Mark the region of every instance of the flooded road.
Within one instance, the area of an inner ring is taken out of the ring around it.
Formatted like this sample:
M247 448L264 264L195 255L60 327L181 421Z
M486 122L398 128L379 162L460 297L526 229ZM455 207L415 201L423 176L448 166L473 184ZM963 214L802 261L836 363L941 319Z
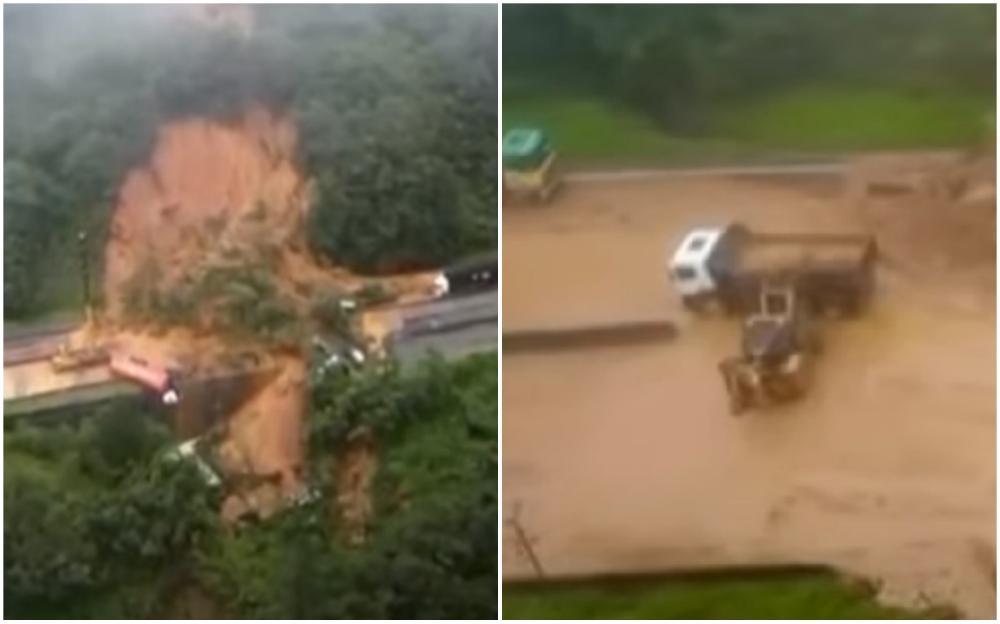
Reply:
M666 258L689 227L738 219L761 231L856 231L861 226L855 209L828 180L812 184L762 183L723 178L609 183L569 189L549 207L504 207L503 330L662 318L675 322L679 334L670 342L509 354L503 358L503 501L506 514L519 502L521 520L548 574L644 570L752 562L823 562L875 577L883 582L883 599L914 605L925 599L957 603L967 614L988 617L994 612L995 488L995 312L992 293L969 290L975 282L908 277L882 270L875 305L861 320L824 325L826 350L818 365L817 380L804 401L736 419L730 416L717 362L737 349L740 328L734 319L695 319L681 310L666 278ZM531 567L505 533L504 574L531 576Z

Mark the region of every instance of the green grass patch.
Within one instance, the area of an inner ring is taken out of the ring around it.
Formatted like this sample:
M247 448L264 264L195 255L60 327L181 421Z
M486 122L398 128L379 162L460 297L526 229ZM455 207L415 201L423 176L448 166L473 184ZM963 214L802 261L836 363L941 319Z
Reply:
M811 87L798 89L748 102L719 113L712 124L716 133L763 146L816 150L894 149L958 146L981 140L990 134L995 116L995 102L990 98L954 93L911 93L882 89L851 90L826 87Z
M711 577L679 579L622 579L599 581L506 585L503 594L503 618L510 619L903 619L954 615L943 611L920 613L878 605L868 589L848 585L833 574L819 572L745 577Z
M504 132L513 127L526 126L543 128L550 136L554 145L564 160L579 164L634 164L646 162L664 162L691 163L702 161L730 160L752 154L753 147L730 141L706 139L690 139L671 136L661 130L649 119L625 106L594 97L561 95L504 98L502 115Z
M982 140L995 132L995 102L993 98L955 93L914 93L903 91L809 86L754 99L722 102L708 114L705 132L699 137L675 137L643 115L624 105L595 96L563 93L506 96L503 103L503 130L518 126L534 126L546 129L563 159L575 165L642 164L688 165L807 160L835 153L863 150L957 147Z

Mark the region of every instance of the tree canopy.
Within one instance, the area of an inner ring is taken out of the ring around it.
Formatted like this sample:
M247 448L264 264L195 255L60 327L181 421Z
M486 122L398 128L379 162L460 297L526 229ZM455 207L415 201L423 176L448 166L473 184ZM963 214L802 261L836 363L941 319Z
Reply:
M22 426L6 433L4 484L4 576L6 612L11 617L150 618L182 613L199 617L266 618L401 618L496 619L497 598L497 362L495 354L470 357L455 364L431 359L405 373L391 364L354 376L330 375L319 380L313 389L309 480L319 496L262 521L237 528L223 527L217 516L219 498L190 463L165 460L169 437L151 415L132 409L111 409L86 420L81 428ZM373 514L363 543L346 540L341 505L342 484L334 476L347 457L353 434L360 428L372 432L377 464L371 490Z
M846 83L923 90L954 89L989 94L995 92L995 6L926 5L902 8L882 5L674 5L670 6L588 5L515 5L504 8L504 38L505 90L527 87L535 91L569 89L593 91L631 103L674 131L696 132L710 109L718 102L802 84Z

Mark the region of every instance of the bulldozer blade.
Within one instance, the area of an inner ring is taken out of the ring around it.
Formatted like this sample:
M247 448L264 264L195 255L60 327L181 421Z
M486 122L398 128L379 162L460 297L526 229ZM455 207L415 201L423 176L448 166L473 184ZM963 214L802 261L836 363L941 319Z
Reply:
M744 388L745 383L744 364L739 358L722 361L719 366L730 401L730 411L733 416L740 416L751 404L748 395L752 394L752 390Z

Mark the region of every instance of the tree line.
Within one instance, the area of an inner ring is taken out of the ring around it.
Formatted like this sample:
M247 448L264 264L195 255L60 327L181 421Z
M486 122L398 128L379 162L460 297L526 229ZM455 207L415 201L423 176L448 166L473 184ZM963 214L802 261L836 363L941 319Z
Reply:
M17 618L258 618L495 619L497 615L497 360L494 354L475 356L454 364L432 359L405 373L391 364L354 375L328 374L313 386L308 481L319 495L312 500L235 529L221 523L217 514L223 493L210 487L190 462L167 459L171 435L136 404L109 405L77 427L39 428L26 424L5 433L4 508L4 591L6 615ZM374 436L378 464L370 493L373 511L363 544L346 540L336 470L359 427Z
M687 5L663 6L588 5L515 5L504 8L503 42L506 91L580 90L598 93L630 103L674 131L697 132L716 103L804 84L874 85L917 91L952 89L992 95L995 91L995 6L926 5L901 7L884 5L797 6L783 5Z

